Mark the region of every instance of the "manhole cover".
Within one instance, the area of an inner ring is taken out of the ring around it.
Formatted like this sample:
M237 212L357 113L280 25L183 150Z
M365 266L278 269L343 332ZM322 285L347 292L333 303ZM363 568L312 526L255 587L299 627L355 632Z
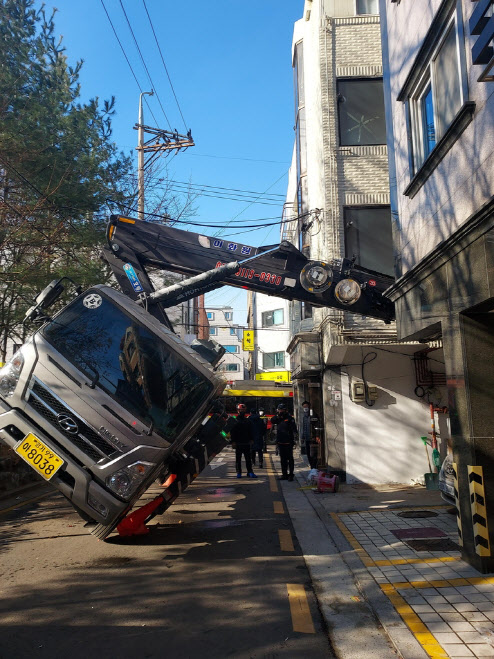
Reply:
M397 513L397 517L398 516L405 518L423 518L434 517L439 514L433 511L421 510L415 510L413 511L404 511Z
M413 538L432 538L445 537L446 535L443 531L437 528L433 527L416 527L418 528L391 529L391 531L398 539L403 540Z
M418 552L423 551L436 552L459 551L459 546L449 538L428 538L426 539L422 539L408 540L404 543L412 549Z

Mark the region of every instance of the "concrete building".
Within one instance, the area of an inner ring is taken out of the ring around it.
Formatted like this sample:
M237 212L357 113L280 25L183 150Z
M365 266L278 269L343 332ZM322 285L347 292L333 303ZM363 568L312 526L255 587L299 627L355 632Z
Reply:
M286 382L290 381L290 357L286 351L290 338L290 305L288 301L283 299L258 293L249 292L248 301L248 325L255 330L255 349L250 356L249 368L251 379L269 379L275 381Z
M226 381L235 381L248 379L247 371L248 353L243 350L242 345L242 339L243 329L233 322L234 318L234 312L232 307L228 306L219 306L213 307L207 306L205 308L207 320L209 324L209 337L224 347L226 351L219 365L219 371L225 373Z
M494 570L491 553L494 525L494 408L491 397L494 387L494 313L494 99L492 91L493 35L492 2L464 0L420 0L393 2L381 0L388 143L389 147L397 279L388 295L396 304L398 336L404 340L441 341L443 345L454 459L456 466L460 532L465 557L482 572Z
M369 270L394 275L393 254L378 2L371 0L306 0L301 20L295 24L293 42L296 118L296 141L289 181L282 238L292 241L308 258L329 261L355 256L357 264ZM289 346L297 410L304 399L309 400L315 416L322 421L316 425L321 448L319 461L351 482L377 483L422 481L429 467L420 436L426 436L431 424L429 402L445 405L443 364L437 358L432 369L425 349L438 346L422 346L416 342L398 343L395 326L342 311L293 303L291 312L293 337ZM447 426L443 423L442 452L446 452Z

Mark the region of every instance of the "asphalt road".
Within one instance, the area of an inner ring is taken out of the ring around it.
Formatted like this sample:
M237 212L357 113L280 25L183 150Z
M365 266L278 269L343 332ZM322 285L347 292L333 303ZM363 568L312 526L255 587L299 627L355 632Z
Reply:
M0 655L1 659L105 657L110 659L170 657L180 658L297 658L308 656L314 659L333 656L304 561L272 469L258 470L259 479L236 478L231 451L225 449L165 514L152 520L148 536L124 538L114 534L104 543L87 534L82 522L62 496L50 493L37 500L18 499L0 511ZM149 491L142 503L155 495Z

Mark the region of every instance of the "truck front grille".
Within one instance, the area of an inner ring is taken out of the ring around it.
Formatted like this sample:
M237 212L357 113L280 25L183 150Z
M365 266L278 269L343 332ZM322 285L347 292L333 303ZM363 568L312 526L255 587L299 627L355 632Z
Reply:
M35 410L39 414L60 432L70 439L72 443L78 447L81 451L94 460L98 461L105 457L110 457L120 452L95 431L82 421L53 394L36 380L30 391L28 402ZM58 415L63 414L75 420L78 427L78 432L74 434L64 429L57 420Z

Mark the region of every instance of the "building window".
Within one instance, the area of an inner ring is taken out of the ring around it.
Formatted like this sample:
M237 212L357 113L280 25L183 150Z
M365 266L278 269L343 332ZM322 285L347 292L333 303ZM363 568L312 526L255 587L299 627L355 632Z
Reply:
M269 327L275 325L282 325L284 322L284 314L283 309L276 309L276 310L264 312L262 314L262 328Z
M215 327L211 327L210 326L209 331L210 336L214 336L217 335L217 328Z
M340 142L341 146L376 145L386 145L386 136L384 106L383 83L381 79L361 79L345 80L339 79L338 84L338 111Z
M224 312L225 319L228 320L232 320L233 318L233 313L231 312Z
M215 316L216 315L212 312L207 312L207 316L208 320L214 320Z
M460 64L459 51L461 41L458 37L457 15L455 11L439 36L436 47L423 68L420 78L408 97L413 150L413 165L416 172L418 170L452 123L464 103L462 68Z
M238 353L239 351L239 346L237 345L223 345L227 353Z
M274 368L283 367L284 369L285 363L285 353L282 351L278 352L268 353L263 353L263 369L270 369Z
M345 254L347 258L356 257L356 264L374 271L392 276L394 276L394 266L390 207L374 207L360 208L346 207L344 212Z
M235 336L237 331L236 328L230 328L230 335Z
M378 15L379 13L379 0L356 0L356 14L359 15L367 15L365 14Z
M236 363L224 363L220 365L219 371L222 372L238 372L240 369L240 365Z

